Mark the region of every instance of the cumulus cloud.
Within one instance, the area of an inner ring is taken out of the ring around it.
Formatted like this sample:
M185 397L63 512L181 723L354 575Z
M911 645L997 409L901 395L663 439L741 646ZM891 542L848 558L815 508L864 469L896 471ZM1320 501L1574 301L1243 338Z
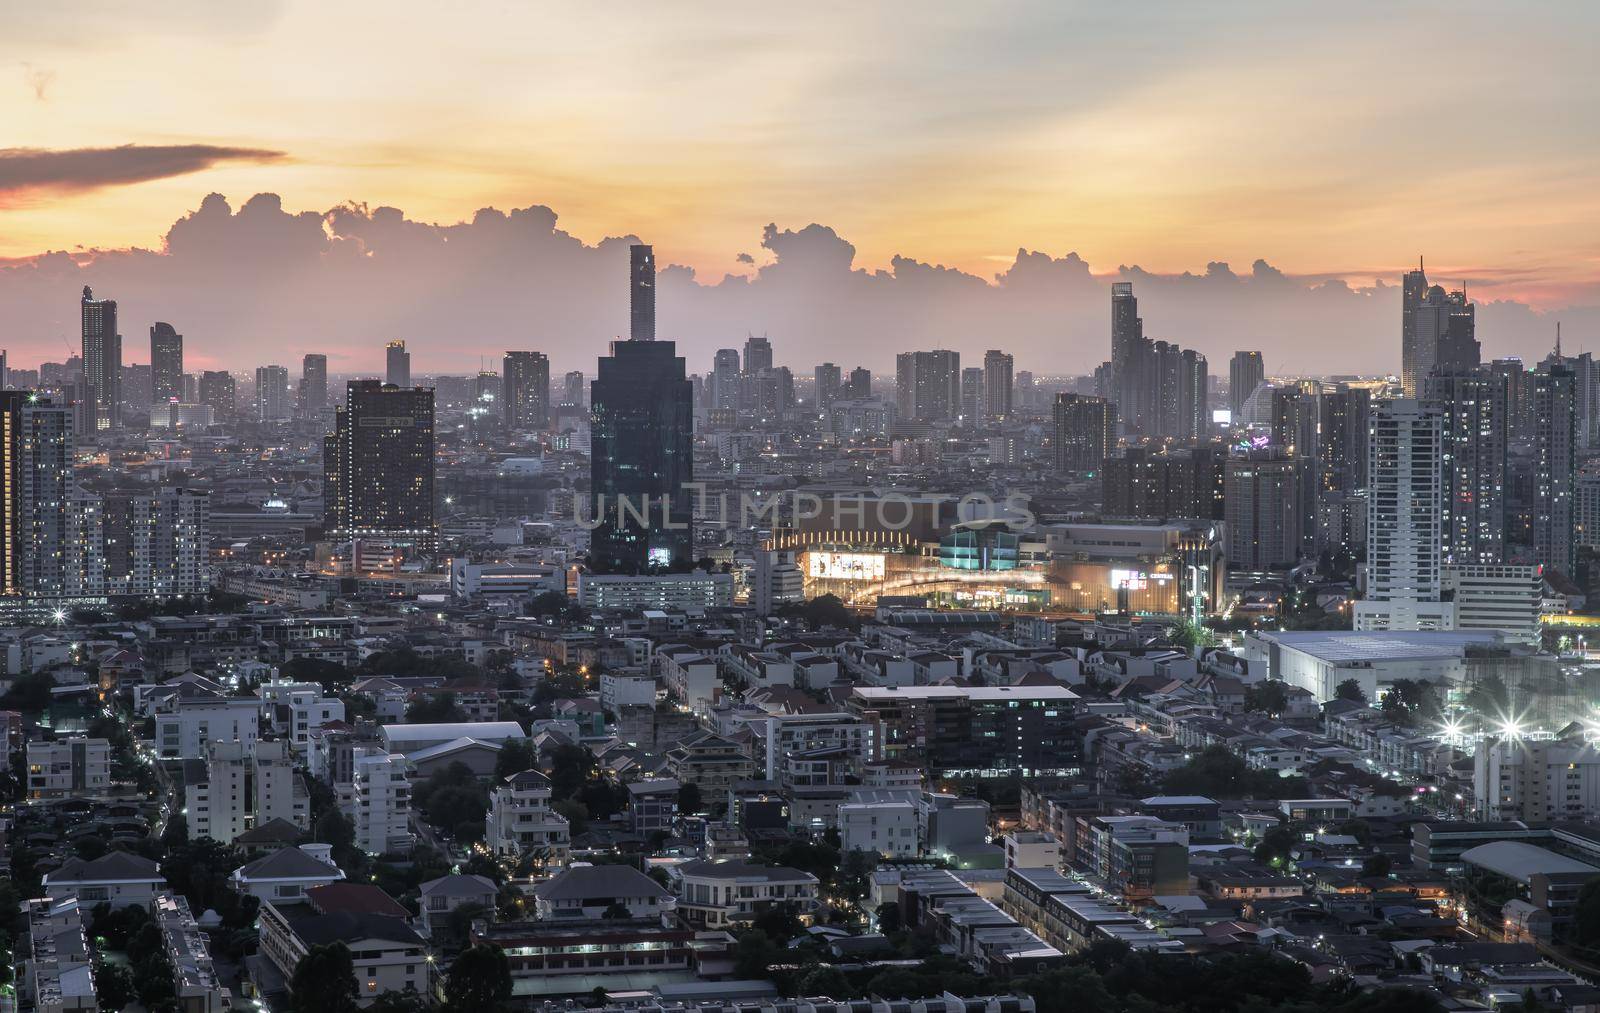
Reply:
M0 148L0 207L18 204L48 195L74 193L188 174L228 161L269 162L285 158L283 152L260 149L206 145L128 145L115 147L54 150L27 148ZM29 80L38 98L44 99L49 77Z
M147 361L139 336L154 319L169 320L185 334L191 368L295 365L305 351L330 353L335 372L376 372L384 341L405 338L419 370L464 372L508 349L543 349L560 369L590 369L608 341L627 330L628 235L587 242L563 230L553 208L537 205L506 211L487 208L454 225L417 221L396 208L347 203L321 212L289 210L275 194L258 194L237 207L213 193L171 227L159 249L52 253L0 265L0 306L5 306L10 362L21 367L77 343L76 299L84 283L120 303L127 360ZM1260 259L1244 274L1218 259L1197 272L1160 273L1134 265L1096 274L1080 255L1023 249L991 279L902 254L881 270L858 265L854 245L827 225L771 226L760 235L764 263L752 273L702 281L689 266L667 266L658 279L658 334L677 341L693 371L704 372L716 348L737 346L749 332L770 334L778 361L803 372L823 360L887 371L898 351L946 346L976 359L989 347L1012 351L1020 368L1044 374L1087 372L1109 355L1109 282L1133 281L1148 334L1202 350L1220 373L1236 348L1262 349L1270 371L1349 373L1398 369L1399 293L1395 280L1292 276ZM1583 307L1541 313L1522 303L1480 296L1478 321L1486 356L1542 356L1558 316L1574 349L1600 328L1600 292Z

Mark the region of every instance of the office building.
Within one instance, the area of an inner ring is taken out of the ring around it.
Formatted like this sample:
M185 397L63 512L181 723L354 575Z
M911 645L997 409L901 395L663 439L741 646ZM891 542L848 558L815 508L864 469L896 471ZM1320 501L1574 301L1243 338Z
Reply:
M1511 565L1499 563L1447 564L1443 567L1443 590L1453 606L1453 629L1497 631L1511 639L1537 645L1540 635L1539 619L1544 587L1541 569L1535 565Z
M219 422L227 422L234 419L237 411L237 383L232 375L223 371L204 371L199 380L199 400L212 408L215 419Z
M550 370L548 356L536 351L507 351L504 356L502 393L505 425L508 431L540 430L548 427L550 414Z
M672 342L620 341L612 343L611 354L600 359L597 376L591 385L591 477L592 515L597 523L590 537L590 564L596 573L623 574L686 569L693 563L693 508L692 385Z
M1012 415L1013 401L1013 356L998 350L988 350L983 361L984 409L988 418L992 420L1002 420Z
M723 409L735 411L740 407L740 357L737 349L720 349L714 354L713 368L710 376L709 407L715 409Z
M1117 409L1113 403L1104 398L1068 393L1058 393L1054 405L1054 446L1056 468L1063 471L1093 471L1098 469L1116 446Z
M95 300L90 286L83 287L81 303L81 333L84 431L91 432L121 427L122 395L122 354L116 300Z
M1264 360L1261 351L1236 351L1230 362L1229 404L1232 420L1237 423L1241 415L1244 402L1265 379Z
M1112 286L1111 387L1124 427L1130 432L1142 432L1146 407L1139 396L1141 392L1136 361L1144 348L1143 321L1139 318L1137 301L1130 282L1114 282Z
M275 365L257 367L255 374L255 400L257 421L266 422L284 419L291 417L289 393L289 375L286 367Z
M1302 473L1308 462L1288 455L1280 448L1269 448L1227 459L1224 476L1225 554L1232 569L1255 573L1292 568L1299 560L1303 547L1305 513L1303 503L1304 485Z
M636 244L630 247L630 338L635 341L654 341L656 336L656 299L655 294L656 272L652 246Z
M1341 384L1334 389L1321 391L1319 398L1320 431L1317 435L1317 448L1320 476L1319 491L1351 494L1365 488L1367 481L1368 437L1372 395L1368 389Z
M431 552L437 533L434 514L434 391L426 388L404 388L363 379L347 384L347 405L336 412L335 432L324 438L324 489L325 525L332 538L387 541Z
M1451 605L1443 600L1441 506L1442 478L1442 417L1417 400L1408 398L1381 403L1372 413L1368 471L1369 485L1367 535L1368 554L1366 595L1355 604L1353 624L1357 631L1449 630L1455 625Z
M1402 288L1402 387L1406 398L1418 398L1422 391L1423 381L1437 366L1452 369L1469 369L1480 365L1480 348L1475 336L1475 307L1467 300L1465 288L1450 293L1437 284L1430 286L1420 261L1418 269L1405 273Z
M766 336L757 337L752 335L747 335L747 340L744 346L742 364L742 371L745 375L752 376L771 370L774 364L772 344Z
M298 391L298 407L303 414L314 414L323 411L329 404L328 391L327 356L325 354L310 353L305 355L302 362L302 376Z
M943 422L955 421L961 410L961 370L959 352L946 350L899 353L896 360L897 372L896 412L900 421Z
M386 345L386 383L402 388L411 386L410 356L404 340L393 340Z
M1458 563L1497 563L1503 559L1505 526L1506 408L1504 383L1486 368L1459 369L1440 366L1423 379L1423 402L1441 418L1441 521L1444 561Z
M159 404L183 400L183 338L169 323L157 322L150 329L150 346L152 385L151 404Z
M1534 501L1533 534L1534 561L1569 577L1573 574L1575 526L1574 515L1576 457L1575 436L1575 377L1572 371L1559 364L1533 374L1532 393L1534 424Z

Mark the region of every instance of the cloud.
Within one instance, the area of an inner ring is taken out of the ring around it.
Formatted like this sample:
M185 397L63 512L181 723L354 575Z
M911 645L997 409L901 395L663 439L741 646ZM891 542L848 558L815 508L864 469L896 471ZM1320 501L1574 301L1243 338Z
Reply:
M260 149L203 145L128 145L116 147L55 150L27 148L0 148L0 207L21 204L43 196L81 192L189 174L227 161L272 162L286 158L283 152ZM42 99L48 80L33 84L37 96Z
M274 194L257 194L237 207L213 193L171 226L159 248L48 254L0 264L0 306L5 306L10 360L17 367L60 357L77 342L77 297L84 283L120 303L127 361L148 361L139 336L155 319L168 320L187 336L189 368L294 365L305 351L327 353L334 372L375 373L387 340L405 338L419 371L466 372L510 349L543 349L560 369L591 369L609 340L627 330L628 235L587 242L564 231L553 208L483 209L455 224L418 221L396 208L348 202L324 211L291 210ZM692 371L705 372L716 348L738 346L749 331L771 335L777 361L804 373L820 360L887 371L896 352L945 346L976 361L988 347L1012 351L1020 368L1044 375L1088 372L1109 355L1110 281L1132 281L1148 334L1203 351L1219 375L1236 348L1262 349L1270 372L1369 373L1399 368L1399 279L1334 271L1292 277L1260 258L1243 274L1218 259L1193 272L1162 273L1131 265L1097 273L1080 255L1018 248L1009 265L989 279L904 254L882 270L860 266L854 245L830 227L815 223L797 228L768 225L760 237L764 263L752 273L702 281L688 266L666 266L658 277L658 334L676 340ZM1486 357L1544 355L1557 318L1574 350L1600 335L1600 289L1580 293L1580 306L1543 312L1483 290L1479 296L1478 331Z

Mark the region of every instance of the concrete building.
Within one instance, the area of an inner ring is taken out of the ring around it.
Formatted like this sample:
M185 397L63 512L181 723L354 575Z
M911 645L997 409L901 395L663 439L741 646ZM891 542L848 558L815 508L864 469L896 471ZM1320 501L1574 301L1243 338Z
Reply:
M1479 741L1474 758L1474 796L1479 817L1491 821L1514 820L1536 825L1552 822L1580 822L1600 818L1600 752L1594 744L1578 739L1535 740L1509 735Z
M1442 416L1414 398L1382 403L1371 414L1368 469L1367 580L1365 597L1354 605L1353 626L1358 631L1450 630L1454 625L1453 608L1443 599L1442 460Z
M809 873L790 868L731 862L694 861L669 869L677 899L677 914L686 925L699 929L725 929L749 923L760 912L774 906L790 905L807 923L819 908L818 879Z
M427 995L432 978L425 941L407 924L406 911L376 887L339 884L338 892L318 897L316 890L304 900L285 902L269 901L262 906L259 917L260 954L285 981L292 979L295 967L313 946L343 941L355 957L353 969L358 1003L365 1006L384 992L403 992L408 989Z
M74 795L103 795L110 787L110 745L106 739L75 737L62 740L31 742L26 746L27 792L30 799L62 798Z
M859 850L876 853L887 859L916 857L920 851L918 811L915 804L908 801L845 803L838 806L838 827L841 851Z
M403 854L410 852L412 841L409 826L411 811L408 765L405 755L392 753L363 756L355 761L352 798L353 818L357 846L370 854Z
M700 610L727 607L733 604L733 578L731 574L694 571L686 573L665 573L636 575L579 573L577 584L577 603L589 610L614 609Z
M529 770L508 777L491 791L489 811L486 815L486 845L497 855L504 857L532 856L539 867L563 866L567 863L570 846L570 827L567 819L551 808L552 789L548 778L538 771Z

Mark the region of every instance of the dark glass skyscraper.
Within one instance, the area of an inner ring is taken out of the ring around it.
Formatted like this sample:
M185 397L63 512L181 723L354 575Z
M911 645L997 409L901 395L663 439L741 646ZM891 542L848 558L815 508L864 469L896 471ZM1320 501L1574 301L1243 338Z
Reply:
M1235 351L1230 364L1229 404L1234 423L1238 423L1244 403L1265 378L1263 354L1259 351Z
M1057 470L1066 471L1097 471L1116 446L1116 406L1104 398L1068 393L1057 393L1054 404L1054 453Z
M506 351L503 360L502 396L504 407L505 424L508 431L543 429L548 425L550 410L550 373L548 356L536 351Z
M434 505L434 391L427 388L402 388L372 380L351 381L347 388L347 406L337 410L335 432L324 438L324 483L325 525L331 537L338 539L373 539L414 545L421 551L430 551L436 540Z
M599 359L597 375L591 385L591 493L597 526L591 534L590 566L598 573L630 573L686 569L693 564L692 514L693 455L692 450L693 393L684 362L672 342L637 340L613 342L610 355Z
M389 384L402 388L411 386L410 356L404 340L396 340L388 343L386 347L386 379Z
M183 337L167 322L157 322L150 329L152 381L152 404L164 404L171 401L181 401L183 393Z
M121 337L118 331L117 303L113 300L95 300L89 286L83 287L81 305L82 364L84 388L84 402L83 415L86 428L91 431L121 427L121 376L122 368Z
M656 272L652 246L637 244L630 247L630 335L633 341L654 341L656 333L655 276Z
M319 412L328 405L327 355L314 353L303 356L302 375L298 392L298 404L301 412Z

